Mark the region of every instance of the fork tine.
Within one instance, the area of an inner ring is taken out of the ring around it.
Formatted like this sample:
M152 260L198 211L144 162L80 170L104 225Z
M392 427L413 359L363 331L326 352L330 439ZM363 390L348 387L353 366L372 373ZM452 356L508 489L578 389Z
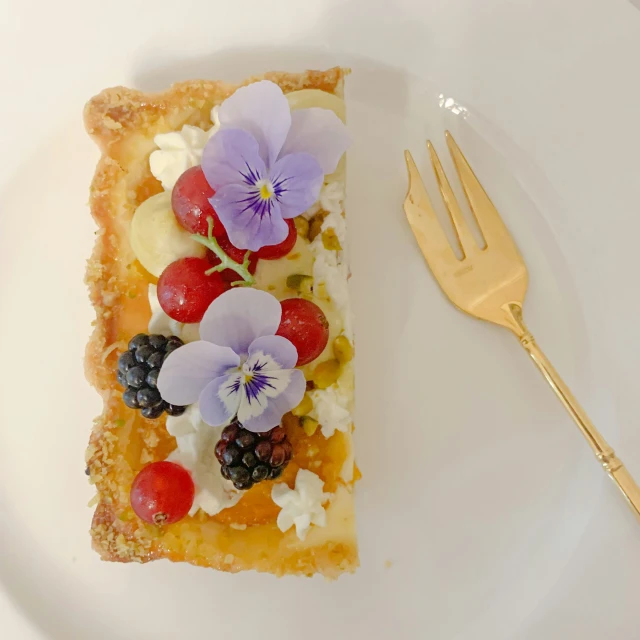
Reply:
M454 227L461 250L464 256L471 252L476 245L475 241L465 220L438 156L431 142L427 140L427 145L441 194Z
M468 162L449 131L445 131L445 135L449 150L451 155L470 207L476 219L488 246L492 242L506 239L511 241L511 237L497 210L474 173Z
M409 187L404 204L405 213L420 247L432 271L436 274L444 267L453 268L460 264L439 222L421 178L413 157L409 151L405 149L405 156L409 177Z

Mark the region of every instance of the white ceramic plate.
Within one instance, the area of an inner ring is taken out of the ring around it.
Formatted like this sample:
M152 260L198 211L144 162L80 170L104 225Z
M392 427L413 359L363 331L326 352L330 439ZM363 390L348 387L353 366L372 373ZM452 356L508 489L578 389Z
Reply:
M636 530L582 441L562 409L510 335L461 315L444 300L418 252L400 207L407 186L402 149L411 148L437 201L423 141L430 136L447 161L442 131L450 128L489 191L520 246L532 275L526 311L531 328L607 436L626 445L627 459L640 461L640 445L620 419L632 401L633 360L625 359L603 309L616 292L633 286L614 232L639 192L618 165L630 143L593 140L592 177L616 186L607 227L598 218L603 189L578 190L589 176L580 136L587 121L597 130L607 111L579 101L582 112L569 119L560 107L546 111L539 91L555 89L562 105L587 93L589 78L580 61L601 55L600 39L605 38L611 60L625 69L640 30L628 25L637 17L631 5L607 10L599 2L582 2L581 35L563 41L572 14L547 1L536 14L487 1L503 17L496 22L470 2L435 3L431 10L403 3L390 15L381 3L281 2L272 14L259 1L221 10L195 0L186 15L208 17L176 24L173 13L139 0L112 5L117 20L77 2L64 2L69 21L54 34L47 28L49 5L38 6L40 20L26 45L28 9L7 7L9 25L0 53L17 61L7 80L21 98L1 104L5 153L0 154L0 333L3 353L0 447L0 611L13 639L151 639L195 636L251 638L456 638L567 638L569 629L595 639L600 619L615 616L615 630L631 633L633 618L622 604L634 580L623 571L629 558L638 558ZM364 474L357 495L362 568L334 584L249 574L232 576L166 562L141 566L102 564L89 548L90 490L84 479L84 450L99 401L83 379L82 356L92 317L82 279L94 228L85 203L97 153L80 126L81 103L105 86L123 82L151 91L188 77L238 78L272 68L323 67L336 63L354 68L348 84L349 121L356 142L349 159L349 213L358 352L358 460ZM604 563L612 567L607 596L583 611ZM628 101L640 92L592 67L621 97L617 109L626 114ZM571 62L572 90L562 88L562 65ZM626 121L627 142L640 138L638 122ZM538 79L537 92L516 80L522 73ZM614 286L602 277L613 272L612 259L623 271ZM468 69L483 70L486 86L478 86ZM617 327L624 332L633 326L620 309ZM594 516L607 518L607 527L593 527ZM597 155L619 153L606 164ZM303 32L306 46L293 46ZM618 562L608 551L614 540Z

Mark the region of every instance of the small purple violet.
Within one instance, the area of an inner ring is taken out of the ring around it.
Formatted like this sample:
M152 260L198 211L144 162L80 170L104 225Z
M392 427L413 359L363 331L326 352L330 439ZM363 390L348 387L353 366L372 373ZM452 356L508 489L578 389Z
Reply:
M301 214L317 201L325 175L333 172L351 141L344 124L332 111L319 108L302 109L291 112L288 101L279 86L269 81L260 81L239 89L221 105L218 113L221 128L208 142L203 152L202 167L206 179L216 192L210 200L234 246L257 252L261 247L279 244L287 237L288 229L285 220Z
M171 404L186 405L198 402L203 421L212 426L225 425L236 417L243 427L254 432L265 432L280 424L282 416L300 403L305 393L306 383L303 373L295 368L298 356L295 346L283 337L275 335L281 320L281 304L275 297L261 290L242 288L235 288L224 293L211 303L200 324L201 340L184 345L171 353L162 366L157 385L163 399Z

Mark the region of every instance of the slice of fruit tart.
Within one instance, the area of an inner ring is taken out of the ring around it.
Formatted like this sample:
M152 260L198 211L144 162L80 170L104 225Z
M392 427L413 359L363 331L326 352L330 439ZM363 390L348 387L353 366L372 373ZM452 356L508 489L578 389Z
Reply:
M234 572L251 569L277 574L323 575L332 578L355 569L358 563L352 486L359 475L353 458L353 339L349 303L344 207L346 150L351 142L345 126L344 69L299 73L270 73L237 85L208 81L183 82L160 94L146 94L123 88L107 89L90 101L85 110L86 128L103 152L91 188L91 211L100 228L86 276L97 317L86 360L87 377L104 398L104 413L96 420L87 453L87 473L97 490L91 533L95 550L107 561L142 562L163 558Z

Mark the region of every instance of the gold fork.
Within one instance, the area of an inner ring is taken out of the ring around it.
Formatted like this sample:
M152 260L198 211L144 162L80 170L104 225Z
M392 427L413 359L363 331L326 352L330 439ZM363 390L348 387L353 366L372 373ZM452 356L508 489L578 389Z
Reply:
M477 244L465 220L436 152L431 143L427 143L440 191L453 225L462 255L462 260L456 256L437 218L413 158L407 149L405 155L409 176L409 188L404 207L407 218L425 259L443 291L454 305L471 316L494 323L512 331L576 423L605 470L623 493L636 516L640 518L640 489L623 464L592 423L569 389L539 347L523 321L523 305L528 283L527 268L510 234L499 215L452 136L447 130L446 141L469 204L487 245L483 249Z

